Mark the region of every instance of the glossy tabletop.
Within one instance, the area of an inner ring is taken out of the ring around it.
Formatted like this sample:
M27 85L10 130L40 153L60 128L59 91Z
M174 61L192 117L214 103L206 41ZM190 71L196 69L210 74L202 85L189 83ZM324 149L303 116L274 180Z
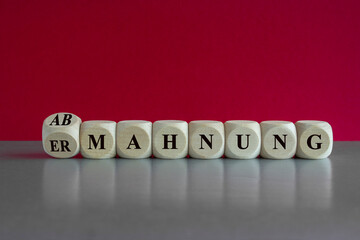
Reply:
M242 160L222 159L208 160L186 159L172 160L150 159L131 160L125 159L89 160L79 158L73 159L51 159L43 152L41 142L0 142L0 239L32 239L37 240L68 239L172 239L275 239L360 239L360 142L335 142L333 154L327 159L319 160L268 160L264 159Z

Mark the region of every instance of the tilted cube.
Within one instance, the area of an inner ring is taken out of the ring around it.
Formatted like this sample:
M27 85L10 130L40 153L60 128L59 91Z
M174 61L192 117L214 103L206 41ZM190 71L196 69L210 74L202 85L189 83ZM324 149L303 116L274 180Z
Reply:
M81 121L79 117L71 113L66 113L62 112L53 114L45 119L43 123L42 132L42 139L43 147L46 153L53 157L58 158L70 158L78 154L80 149L79 133Z

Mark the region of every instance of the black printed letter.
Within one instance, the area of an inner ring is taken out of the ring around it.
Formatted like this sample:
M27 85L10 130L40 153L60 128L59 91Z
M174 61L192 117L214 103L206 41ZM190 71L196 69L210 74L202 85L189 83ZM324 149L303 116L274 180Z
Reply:
M58 141L59 140L50 140L51 150L51 152L58 152L59 150L58 145L57 147Z
M321 148L322 143L316 143L316 147L314 147L311 145L311 141L314 136L320 137L318 138L321 139L321 135L314 134L310 136L309 137L307 140L307 144L310 149L317 150Z
M62 124L63 125L69 125L71 122L72 115L70 114L64 114L64 118Z
M58 114L56 116L49 125L52 126L53 123L55 123L55 125L59 125L59 121Z
M241 149L247 149L249 145L249 138L250 134L246 134L247 140L247 142L246 147L242 147L241 141L242 137L243 134L239 135L237 135L238 139L238 147Z
M284 138L284 140L281 139L279 135L275 134L273 135L274 137L274 148L272 149L278 149L276 146L276 140L280 143L283 148L286 149L286 138L287 134L283 134Z
M212 138L214 134L210 134L209 133L210 137L211 140L210 140L203 134L199 134L201 138L201 147L198 149L204 149L203 146L203 140L204 140L206 144L211 148L209 149L212 149Z
M136 135L133 135L129 144L127 148L127 149L131 149L130 145L131 147L131 145L135 145L135 149L141 149L135 136Z
M66 151L71 152L71 151L68 146L69 146L69 142L66 140L60 140L61 146L61 151L64 152L65 152L65 150L66 148Z
M100 135L97 141L95 139L94 135L88 135L89 137L89 148L87 149L92 149L91 147L91 143L93 143L95 149L96 149L100 141L100 149L105 149L104 145L104 141L105 133L104 135Z
M177 134L172 134L171 137L172 135L172 139L170 142L168 139L169 134L163 134L164 138L164 145L163 149L169 149L168 147L168 143L172 143L172 149L177 149L176 144L176 138Z

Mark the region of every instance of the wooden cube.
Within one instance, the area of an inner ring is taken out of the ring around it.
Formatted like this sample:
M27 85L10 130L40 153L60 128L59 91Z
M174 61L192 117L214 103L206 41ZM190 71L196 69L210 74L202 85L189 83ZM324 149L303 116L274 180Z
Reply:
M80 150L83 157L86 158L99 159L112 158L116 156L116 140L115 136L116 132L116 122L112 121L86 121L81 124L80 133L80 143L81 145Z
M43 123L42 132L42 139L43 147L46 153L53 157L58 158L70 158L78 154L80 149L79 133L81 121L79 117L71 113L66 113L62 112L53 114L45 119Z
M152 123L148 121L129 120L131 121L121 121L117 123L116 141L117 149L117 153L120 157L125 158L147 158L151 157L152 151Z
M322 121L316 121L305 120L296 122L297 138L298 141L297 146L296 156L301 158L314 159L320 159L327 158L331 154L333 146L333 134L332 129L329 123Z
M260 126L258 122L254 121L236 120L232 121L228 121L224 123L225 129L225 153L226 157L230 158L241 159L250 159L255 158L260 155L261 141L261 135Z
M188 124L186 121L170 120L160 120L162 121L157 121L153 123L153 155L158 158L163 158L174 159L183 158L187 156L188 152Z
M219 121L208 121L204 120L202 121L193 121L189 123L189 154L192 158L207 159L211 159L223 157L225 145L224 128L224 124Z
M275 159L285 159L292 158L295 154L297 145L297 141L296 130L295 126L292 122L286 121L264 121L260 123L262 140L261 151L260 155L264 158Z

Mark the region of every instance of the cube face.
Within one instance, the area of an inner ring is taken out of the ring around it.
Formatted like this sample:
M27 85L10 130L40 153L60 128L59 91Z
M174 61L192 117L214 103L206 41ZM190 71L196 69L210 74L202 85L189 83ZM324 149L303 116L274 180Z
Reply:
M205 121L193 121L189 123L189 155L194 158L204 159L208 159L219 158L223 156L225 147L224 126L222 122L216 121L209 121L203 120Z
M296 154L297 157L311 159L320 159L327 158L331 154L333 146L333 134L332 129L329 123L322 121L314 121L304 120L296 122L296 126L298 143Z
M284 121L265 121L260 123L261 129L262 142L261 147L261 151L260 155L264 158L275 159L286 159L291 158L295 155L297 144L297 139L295 126L292 122Z
M65 132L55 132L51 133L44 139L43 144L45 151L46 152L50 155L57 158L70 158L78 154L80 149L79 143L79 139L75 139L72 135Z
M226 157L230 158L241 159L249 159L256 158L260 154L261 140L261 136L260 125L255 121L245 121L240 120L236 121L228 121L224 124L225 128L225 153Z
M81 124L80 133L80 149L81 153L84 158L103 159L108 158L112 158L116 156L116 140L115 136L116 132L116 122L112 121L86 121Z
M134 120L132 121L120 121L117 125L117 129L116 136L117 140L116 142L118 155L123 158L147 158L151 156L152 152L152 123L148 121L138 121Z
M80 149L80 145L79 134L80 129L81 119L75 115L71 113L55 113L45 119L43 123L42 133L42 137L43 147L46 153L56 158L70 158L78 154Z
M188 124L186 121L170 120L164 120L160 121L153 122L153 153L155 157L160 158L177 159L186 157L188 153Z

